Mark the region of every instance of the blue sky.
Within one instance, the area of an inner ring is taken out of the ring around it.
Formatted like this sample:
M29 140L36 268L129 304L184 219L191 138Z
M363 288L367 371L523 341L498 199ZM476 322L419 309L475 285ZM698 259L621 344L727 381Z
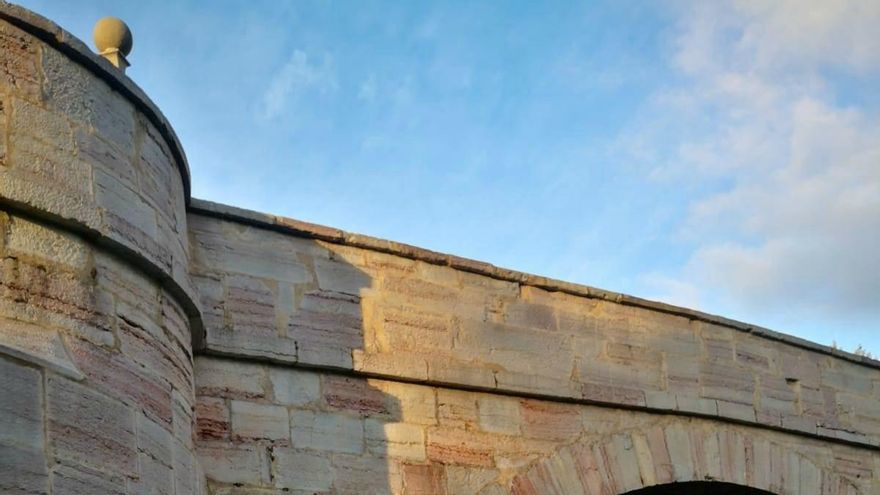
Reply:
M184 144L193 173L193 196L301 219L486 261L497 265L701 309L850 350L860 344L880 354L880 91L880 1L781 0L770 2L537 2L211 1L30 0L20 2L90 43L93 21L106 14L121 17L133 28L135 42L128 73L167 114Z

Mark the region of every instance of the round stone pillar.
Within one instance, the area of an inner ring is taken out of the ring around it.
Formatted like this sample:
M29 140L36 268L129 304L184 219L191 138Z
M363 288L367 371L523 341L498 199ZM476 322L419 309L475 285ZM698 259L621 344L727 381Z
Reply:
M193 402L192 335L201 336L199 312L188 273L186 213L189 179L184 154L170 126L155 105L116 67L52 23L25 10L0 3L0 378L0 493L111 493L190 494L201 490L192 444Z

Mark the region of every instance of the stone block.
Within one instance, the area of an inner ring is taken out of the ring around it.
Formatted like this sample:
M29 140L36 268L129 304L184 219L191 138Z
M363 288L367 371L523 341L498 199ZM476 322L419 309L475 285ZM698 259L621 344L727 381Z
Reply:
M479 411L477 405L477 397L473 393L451 390L441 388L437 390L437 420L440 425L453 428L458 428L464 430L472 430L478 429L479 421Z
M297 341L299 362L348 369L352 368L352 351L364 347L363 326L360 311L359 300L352 296L327 292L311 292L304 295L299 310L290 318L289 327L287 331L288 336Z
M91 127L123 150L134 149L135 122L133 105L123 96L109 87L106 82L96 77L86 68L70 62L68 56L52 49L43 50L43 71L45 76L44 91L47 103L49 107L81 125Z
M90 248L80 240L65 232L28 221L19 217L14 217L9 224L7 247L10 254L21 256L28 256L42 261L64 266L66 269L77 272L87 271L91 267L90 256Z
M174 390L172 393L172 427L171 432L176 440L186 446L191 448L194 438L194 433L195 421L193 413L194 407L194 398L188 390L184 392Z
M385 413L380 415L370 415L374 417L381 417L392 422L399 421L412 424L427 425L437 424L437 409L436 390L432 387L414 384L380 380L369 380L368 384L374 389L382 393L385 403Z
M476 495L481 492L485 487L498 478L499 471L495 469L469 468L454 466L450 466L446 468L446 489L448 493L459 495Z
M359 413L364 415L381 414L387 414L389 411L385 396L382 391L372 386L364 379L332 375L325 375L320 378L324 403L329 407L336 410Z
M206 357L195 357L194 362L195 387L198 393L202 395L242 399L261 398L267 396L264 388L265 380L265 367L251 363Z
M308 270L297 256L290 255L297 251L292 245L297 240L277 234L201 216L195 215L189 218L193 243L191 249L200 266L208 268L212 271L241 274L295 284L314 282Z
M284 407L236 400L232 400L230 404L232 432L232 436L237 439L252 440L285 440L290 438L288 410Z
M172 434L164 427L151 420L142 414L137 414L137 440L138 450L166 466L171 467L173 462L171 449L172 445Z
M224 354L238 355L284 363L294 363L298 361L297 342L293 339L263 332L257 332L235 331L230 328L216 328L208 330L206 337L208 349Z
M520 432L520 426L522 422L521 409L521 400L508 397L488 395L482 395L477 402L480 429L486 432L509 435L518 435Z
M638 362L628 363L614 361L609 358L591 360L583 360L578 363L578 370L579 380L584 383L640 390L662 390L663 376L660 361L649 365L645 363Z
M754 423L756 420L756 413L755 409L752 405L722 400L717 400L718 415L722 417L729 418Z
M448 493L446 489L446 474L444 466L436 464L404 464L402 470L405 493L413 495L443 495Z
M46 459L42 450L8 444L0 441L0 493L21 494L49 494L49 476L46 465Z
M476 366L470 363L457 360L450 356L434 355L429 355L425 357L427 364L427 374L430 381L435 383L464 385L489 389L496 387L496 374L490 366ZM521 374L510 378L510 382L519 383L515 378L520 378Z
M821 385L833 388L836 390L867 395L872 392L872 375L863 368L859 366L838 360L834 362L834 367L821 369Z
M130 481L130 493L133 495L177 495L174 490L172 471L170 466L145 453L140 453L138 457L139 469L138 477Z
M153 241L158 240L158 220L155 209L147 204L136 191L132 190L119 179L102 170L98 169L94 171L95 181L95 200L97 205L111 213L117 218L120 224L124 224L137 233ZM131 244L138 245L133 240Z
M550 440L564 440L577 437L582 430L581 414L577 406L534 400L522 400L521 405L521 415L523 420L521 427L524 436L531 438Z
M275 475L275 486L282 489L299 490L306 492L322 492L330 490L336 478L336 473L328 458L318 453L305 452L288 448L279 448L274 450L273 471Z
M672 474L673 481L690 481L695 479L695 465L691 450L691 443L688 432L683 426L677 425L673 425L665 428L665 443L668 451Z
M229 439L231 425L229 411L225 399L205 396L197 396L195 406L196 432L197 438L202 440L219 439Z
M490 467L494 466L494 447L491 437L485 434L444 427L429 427L427 431L427 441L426 452L428 460L432 462L465 466Z
M172 446L173 460L173 467L172 474L176 495L194 495L198 487L196 476L196 463L192 446L175 439Z
M56 456L81 464L85 464L120 475L131 476L135 475L137 467L134 415L132 410L119 402L77 383L59 377L49 377L47 392L47 416L49 441Z
M512 372L533 374L539 371L542 375L555 378L570 377L573 365L573 355L571 337L555 332L540 331L501 324L466 319L461 322L461 326L456 342L456 347L466 350L485 363Z
M0 357L0 405L0 444L15 447L42 455L44 443L43 427L42 380L41 373L37 370Z
M701 396L705 398L716 399L750 405L754 403L755 381L755 376L752 371L735 366L709 361L701 365L701 376L702 392Z
M142 122L145 131L137 137L141 138L139 159L136 163L141 191L157 209L168 217L172 219L172 176L178 173L174 164L169 150L164 140L152 124L148 122Z
M617 404L635 406L647 406L646 391L636 388L605 384L586 383L582 385L581 392L582 398L592 401L604 403Z
M394 423L373 419L366 419L364 425L364 432L367 449L373 455L410 461L422 461L426 460L425 447L425 435L423 426L404 423Z
M96 469L74 463L63 461L52 468L52 477L53 493L67 495L92 495L96 494L117 495L127 495L125 478L117 474L112 474ZM169 492L156 491L152 493L158 495ZM138 493L149 493L140 490Z
M13 90L16 94L36 101L41 96L41 64L39 48L40 43L34 38L4 21L0 25L0 84Z
M294 448L326 452L337 452L355 454L363 453L364 447L364 426L363 419L346 414L309 411L302 410L290 412L290 434Z
M776 354L772 347L768 346L763 339L759 339L749 336L742 336L735 342L735 360L742 366L758 370L763 370L768 371L777 368L777 361Z
M359 296L362 289L369 288L372 284L371 278L361 270L345 262L320 258L315 258L315 270L318 286L321 290Z
M399 306L385 305L378 309L381 322L377 330L376 340L380 351L399 354L400 350L415 351L422 351L426 349L434 349L448 352L452 350L453 344L453 335L452 322L449 316L408 306Z
M225 278L226 289L224 306L232 327L233 331L247 333L264 333L270 335L276 335L278 331L276 327L275 301L276 297L274 292L277 282L243 275L230 275Z
M556 313L554 307L543 304L538 304L519 300L510 304L505 308L504 319L505 323L510 325L528 328L535 330L553 332L558 329Z
M160 326L152 323L143 327L128 321L124 318L120 318L117 327L117 334L121 351L127 356L131 356L133 361L152 374L168 381L175 390L189 390L193 380L189 355L186 348L181 347L178 342L169 340L168 335Z
M68 343L73 360L76 364L98 389L133 406L143 408L150 417L158 422L171 423L172 419L171 402L171 388L169 384L158 377L149 373L125 355L69 338Z
M101 136L86 128L76 128L74 136L78 158L91 165L96 169L101 170L116 178L131 189L135 189L137 178L135 174L135 169L132 165L128 155L106 141Z
M303 406L317 402L321 398L320 383L320 375L317 373L281 367L270 367L268 371L273 393L273 403L289 406Z
M423 357L418 355L400 352L396 353L368 353L358 349L353 349L351 353L353 370L379 376L388 376L407 380L428 381L428 361Z
M332 467L335 475L333 483L332 492L341 495L358 495L366 493L374 494L391 495L392 491L390 485L392 478L387 459L365 456L359 456L344 454L334 454L332 458Z
M270 479L270 473L269 458L263 446L248 444L230 445L226 443L201 443L196 450L197 456L206 476L210 480L222 483L232 483L261 486L267 484ZM308 467L301 465L290 465L283 469L295 472ZM280 454L283 458L284 449L275 449L276 461ZM285 472L279 471L279 476L283 476Z

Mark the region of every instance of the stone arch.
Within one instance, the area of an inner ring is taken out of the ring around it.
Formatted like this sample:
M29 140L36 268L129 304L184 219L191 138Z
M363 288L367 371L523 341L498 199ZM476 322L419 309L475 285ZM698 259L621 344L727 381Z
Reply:
M774 495L767 491L735 484L715 481L694 481L692 482L675 483L662 485L656 485L629 492L625 495Z
M577 442L558 449L550 456L540 460L512 480L509 492L513 495L611 495L626 494L654 486L696 482L719 482L781 495L857 495L861 493L853 481L788 446L734 427L678 422L643 430L620 433L592 442Z

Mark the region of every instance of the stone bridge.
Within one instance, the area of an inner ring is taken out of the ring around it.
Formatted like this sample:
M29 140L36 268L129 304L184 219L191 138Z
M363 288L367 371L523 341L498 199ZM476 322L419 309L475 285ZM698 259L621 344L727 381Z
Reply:
M17 7L0 2L0 492L15 494L450 494L773 494L788 495L880 494L880 363L765 329L682 308L518 272L388 241L193 199L184 150L162 113L126 75L53 23Z

